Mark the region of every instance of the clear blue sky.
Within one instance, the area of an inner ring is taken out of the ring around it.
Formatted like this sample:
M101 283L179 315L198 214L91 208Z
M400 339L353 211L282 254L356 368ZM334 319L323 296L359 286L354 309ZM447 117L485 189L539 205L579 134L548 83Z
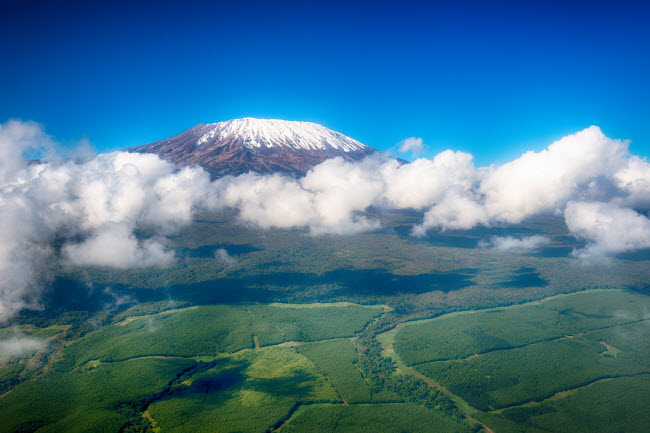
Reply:
M378 3L296 2L164 2L131 4L127 2L37 2L26 0L0 0L0 121L16 118L41 122L49 133L67 144L86 136L100 151L142 144L174 135L198 123L215 122L245 116L315 121L384 151L406 137L421 136L433 153L448 148L472 152L479 163L507 160L528 148L538 149L564 135L596 123L611 137L632 139L632 152L650 156L650 14L643 2L519 2Z

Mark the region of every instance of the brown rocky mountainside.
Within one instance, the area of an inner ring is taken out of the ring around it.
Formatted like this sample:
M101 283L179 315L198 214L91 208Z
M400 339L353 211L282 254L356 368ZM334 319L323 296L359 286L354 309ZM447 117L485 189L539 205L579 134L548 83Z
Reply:
M210 124L200 124L176 136L149 144L128 149L133 152L156 153L162 158L179 166L200 165L210 172L213 178L229 174L239 174L251 171L262 173L281 172L302 175L314 166L330 158L341 157L350 161L359 160L378 151L349 137L314 123L266 119L243 118Z

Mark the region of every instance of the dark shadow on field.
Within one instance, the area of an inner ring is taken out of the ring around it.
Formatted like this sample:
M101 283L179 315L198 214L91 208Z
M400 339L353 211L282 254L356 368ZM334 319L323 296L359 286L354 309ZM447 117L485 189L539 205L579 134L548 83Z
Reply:
M295 370L284 376L269 378L251 377L246 373L251 364L250 360L225 358L215 361L207 370L198 366L195 371L189 370L178 375L176 379L170 383L168 388L150 399L149 404L154 401L163 400L176 397L211 394L223 401L235 397L239 390L243 388L277 396L290 396L299 400L305 398L313 392L315 379L319 377L312 373ZM192 382L188 385L184 385L188 380Z
M411 275L397 275L381 270L340 269L323 274L320 278L328 284L337 284L341 286L343 291L348 291L352 294L383 295L408 294L419 294L434 291L442 291L447 292L464 288L474 284L470 279L475 270L463 270L456 272L440 272Z
M48 308L41 310L23 310L19 315L29 315L33 317L52 317L53 315L65 313L70 316L80 311L95 311L117 307L127 308L139 302L137 291L118 285L92 285L80 280L58 277L44 290L41 296L41 304Z
M508 418L515 422L523 424L530 424L530 421L533 416L538 416L557 412L556 408L542 404L533 406L525 407L517 407L509 409L504 410L502 414L507 418Z
M509 280L498 284L499 287L514 288L542 287L549 285L548 281L540 277L539 272L534 272L535 268L523 267L515 271L515 276Z
M645 295L650 296L650 284L639 284L641 285L630 287L629 286L627 290L629 290L633 292Z
M196 248L190 248L184 247L175 249L176 257L181 258L215 258L216 251L221 248L225 249L229 255L242 255L262 250L249 244L219 244L217 245L209 245Z
M138 407L140 412L156 401L162 401L177 397L192 395L204 395L209 394L215 396L224 401L235 396L246 379L245 371L250 365L250 361L239 359L224 358L211 362L199 362L190 368L179 372L175 378L169 382L166 388L155 394L134 401L120 403ZM190 384L186 385L189 380Z
M285 298L290 298L297 289L303 294L311 288L327 287L327 296L347 297L351 298L385 296L400 294L419 294L438 290L446 292L457 290L473 285L471 278L475 270L468 269L456 272L442 273L431 273L412 275L397 275L381 270L340 269L319 275L311 273L285 272L275 272L237 278L225 278L184 286L174 286L169 288L170 293L174 299L204 304L226 302L262 302L281 301Z
M250 363L240 360L223 359L218 361L217 365L206 372L201 373L194 377L190 377L191 383L187 388L182 388L177 394L205 394L224 391L240 386L246 378L245 370L250 366Z
M310 395L314 388L313 382L318 377L312 373L297 371L293 371L290 376L286 376L271 378L254 378L248 381L246 386L253 390L279 396L289 396L300 401Z

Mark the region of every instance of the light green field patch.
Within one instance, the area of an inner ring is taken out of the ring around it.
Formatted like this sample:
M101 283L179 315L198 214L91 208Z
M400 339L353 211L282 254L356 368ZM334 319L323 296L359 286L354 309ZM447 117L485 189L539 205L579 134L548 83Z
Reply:
M148 315L134 316L130 316L119 322L115 323L116 326L123 326L140 319L150 319L164 317L173 314L180 313L186 311L190 311L199 308L198 306L191 306L189 307L185 307L183 308L166 310L159 313Z
M607 342L603 341L599 341L599 343L603 345L606 349L607 350L601 353L602 356L611 357L617 357L617 356L620 351L620 350L608 344Z
M248 351L222 358L214 368L193 376L187 391L153 403L148 410L164 432L183 432L187 431L202 432L256 432L268 430L287 415L297 403L341 402L332 386L311 361L293 348L277 346L258 351Z
M142 415L142 417L148 420L152 428L154 433L160 433L161 429L157 426L157 422L156 422L148 411L145 411Z
M373 390L363 377L360 370L355 364L357 357L354 344L346 339L340 339L322 342L308 343L299 346L298 351L308 357L330 381L345 403L392 402L402 402L403 398L393 392L382 390Z
M98 359L105 363L149 356L178 356L187 358L201 356L216 356L221 353L232 353L242 350L275 345L290 341L313 341L355 336L366 324L384 312L380 306L364 306L353 304L322 305L311 309L307 315L304 308L296 308L286 305L280 306L256 305L212 305L169 310L151 316L138 316L90 333L65 349L65 360L71 368L82 364L92 359Z

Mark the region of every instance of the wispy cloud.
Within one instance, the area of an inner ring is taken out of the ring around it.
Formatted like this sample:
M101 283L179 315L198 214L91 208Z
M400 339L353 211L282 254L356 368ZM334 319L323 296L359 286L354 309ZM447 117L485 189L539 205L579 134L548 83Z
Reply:
M238 262L237 258L234 257L229 254L225 248L220 248L215 251L215 257L222 261L226 266L229 266L237 263Z
M423 139L418 137L411 137L400 141L397 145L399 153L405 153L410 152L412 155L417 156L421 154L424 150Z
M523 249L525 250L536 249L551 242L550 237L542 235L533 235L533 236L517 238L512 236L497 237L493 237L488 240L484 240L479 243L479 248L492 248L502 250L510 250Z
M9 338L0 340L0 358L9 357L28 357L43 349L47 346L47 342L45 340L26 336L23 334L17 331L14 335Z

